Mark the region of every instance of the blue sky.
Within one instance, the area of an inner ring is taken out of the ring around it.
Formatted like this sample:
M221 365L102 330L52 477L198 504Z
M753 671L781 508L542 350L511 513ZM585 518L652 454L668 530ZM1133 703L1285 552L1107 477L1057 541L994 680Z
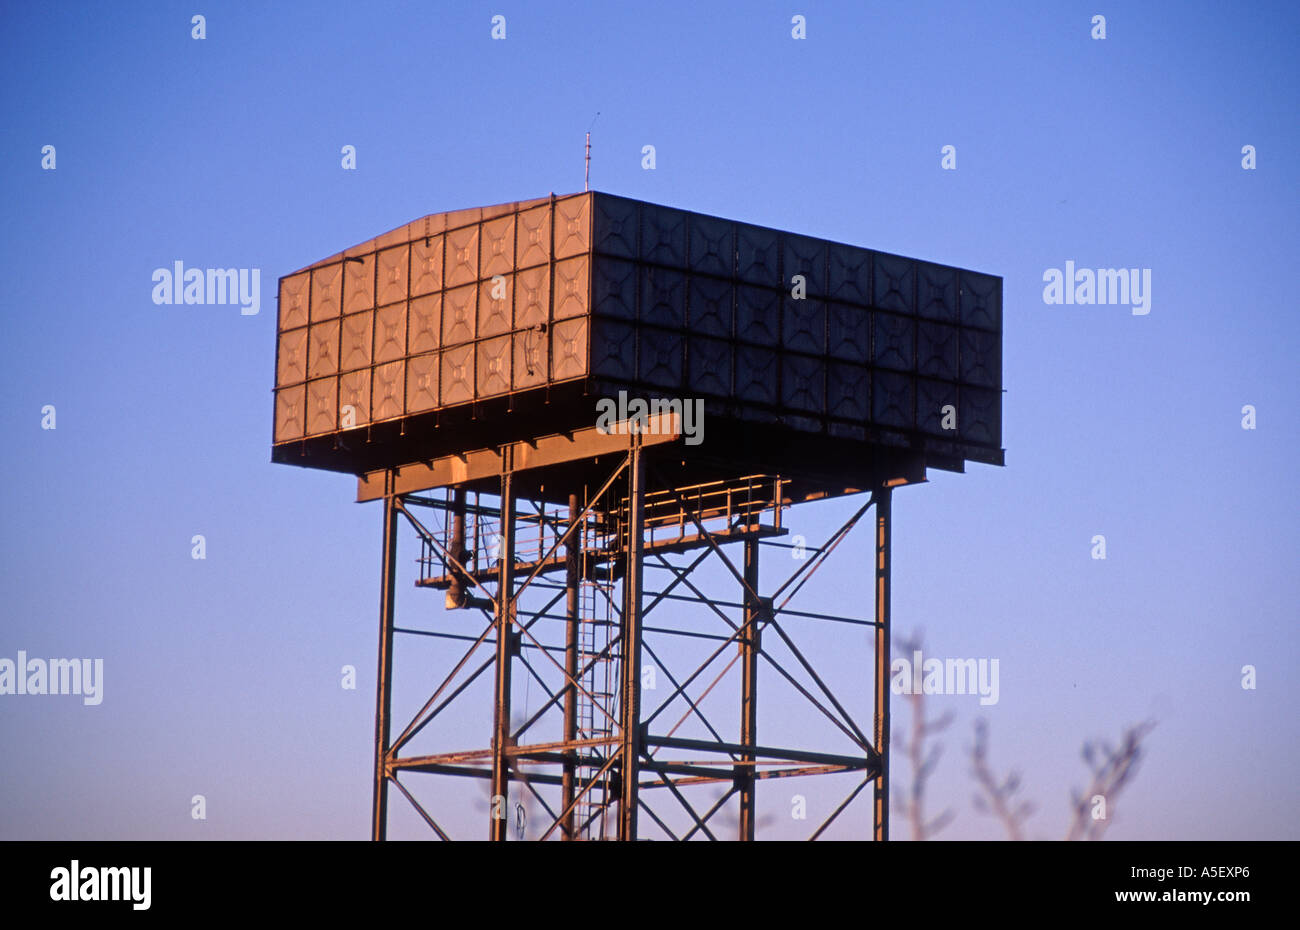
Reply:
M997 274L1004 278L1004 468L977 466L895 494L894 625L900 635L923 628L932 655L1000 659L1001 701L984 709L969 695L932 698L956 716L930 796L958 813L945 838L999 837L997 826L971 809L965 750L977 715L989 719L995 765L1022 771L1033 837L1064 834L1067 790L1085 781L1081 742L1155 718L1142 771L1114 808L1110 838L1297 838L1298 697L1297 356L1297 9L1290 4L1118 3L491 4L154 5L4 5L0 42L2 250L6 286L0 299L0 656L103 657L106 698L93 708L72 697L0 696L0 838L360 838L368 833L379 528L377 505L356 506L350 478L269 464L276 277L428 213L581 190L583 133L593 118L593 188ZM179 260L191 266L261 268L262 313L243 317L236 306L154 306L151 272ZM1067 263L1152 269L1151 311L1043 303L1043 272ZM862 534L805 608L857 613L871 540ZM828 533L854 506L845 500L792 515L811 540ZM403 578L398 609L436 625L442 607ZM833 672L866 695L868 671L823 642ZM463 719L465 738L484 745L491 710L482 704ZM395 700L412 714L423 697L414 664ZM764 799L783 836L789 793L782 785ZM394 835L419 835L416 824L394 795ZM826 811L842 796L809 789L810 807ZM357 691L339 688L341 665L359 668ZM206 795L208 820L190 819L192 795ZM357 146L357 171L340 169L340 148ZM506 16L507 40L490 39L491 16ZM793 14L807 16L807 40L790 38ZM943 145L957 147L957 170L939 167ZM190 558L192 535L207 537L207 559ZM207 38L190 38L193 13L206 15ZM1107 560L1090 558L1094 534L1107 537ZM1095 13L1107 18L1106 40L1089 38ZM42 146L56 146L57 169L41 170ZM1257 667L1258 688L1242 689L1242 666ZM1242 146L1255 146L1258 168L1242 170ZM1240 427L1245 404L1257 408L1257 429ZM57 429L41 429L43 406L56 407ZM645 144L656 146L656 170L640 167Z

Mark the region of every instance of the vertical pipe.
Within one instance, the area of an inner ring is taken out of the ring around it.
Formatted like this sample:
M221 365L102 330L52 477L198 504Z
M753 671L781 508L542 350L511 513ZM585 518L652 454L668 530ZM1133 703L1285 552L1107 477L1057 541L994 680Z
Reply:
M642 576L644 521L645 468L640 433L633 433L629 460L629 487L625 549L624 603L622 641L622 752L619 839L627 841L637 839L639 759L641 749L640 730L640 695Z
M496 667L493 742L492 797L490 807L490 840L506 841L508 821L509 772L507 751L510 734L511 663L514 638L514 606L512 602L515 548L515 505L511 458L508 448L504 453L503 471L501 480L500 531L500 565L496 611Z
M476 491L475 500L475 505L473 527L473 540L471 548L472 565L468 566L473 570L477 572L479 565L480 539L480 531L482 519L480 504L480 494Z
M889 774L890 695L889 682L890 644L891 497L892 489L886 485L876 489L875 637L875 697L874 738L880 766L875 782L874 839L878 841L888 840L889 812L888 778Z
M372 841L386 840L388 787L386 766L390 737L391 673L391 659L394 631L394 609L397 531L397 498L391 494L391 472L385 476L388 493L383 500L383 542L379 610L380 622L376 696L375 751L375 762L372 804Z
M463 488L456 488L452 493L452 528L449 549L452 555L463 565L467 565L468 555L465 544L466 493ZM445 596L445 605L447 609L455 609L464 607L466 602L466 579L458 569L453 566L449 566L451 581Z
M741 593L744 604L744 634L739 642L742 661L742 685L740 727L740 743L746 747L757 743L757 683L759 648L759 624L761 604L756 597L759 581L759 539L745 539L743 576L747 588ZM740 761L752 764L737 766L737 783L740 789L739 836L740 841L753 841L755 837L755 778L754 753L741 751Z
M566 548L566 580L567 616L565 665L566 673L570 681L576 681L578 672L579 614L579 559L583 542L581 529L572 530ZM574 812L571 808L575 794L574 784L576 772L577 749L566 746L563 768L561 810L568 810L561 823L562 840L574 840ZM577 737L577 690L568 683L564 698L564 742L571 744ZM580 511L577 494L569 494L569 527L573 528L578 521Z

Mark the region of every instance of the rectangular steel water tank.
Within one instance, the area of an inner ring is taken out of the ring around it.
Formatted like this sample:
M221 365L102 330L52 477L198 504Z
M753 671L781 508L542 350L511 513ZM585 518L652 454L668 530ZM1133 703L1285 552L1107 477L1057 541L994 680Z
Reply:
M999 277L592 191L428 216L280 278L272 460L356 473L593 425L596 398L626 390L630 396L704 399L708 422L768 431L774 444L810 433L848 443L915 450L945 468L968 460L1001 465L1001 281Z

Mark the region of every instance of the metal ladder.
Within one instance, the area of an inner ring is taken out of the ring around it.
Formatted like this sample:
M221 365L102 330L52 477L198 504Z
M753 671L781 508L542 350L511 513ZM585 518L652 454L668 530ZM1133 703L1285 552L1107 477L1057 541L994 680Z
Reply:
M579 692L577 706L578 739L609 738L616 732L611 717L617 718L617 648L600 656L616 634L618 625L612 606L616 585L612 582L584 579L579 583L578 670L591 666L578 680L587 693ZM585 839L602 839L605 835L607 818L601 812L608 808L609 772L605 773L602 784L594 786L584 795L577 809L578 827L591 821L580 833ZM607 745L594 747L582 755L592 759L591 764L578 767L579 783L583 784L596 775L615 747Z

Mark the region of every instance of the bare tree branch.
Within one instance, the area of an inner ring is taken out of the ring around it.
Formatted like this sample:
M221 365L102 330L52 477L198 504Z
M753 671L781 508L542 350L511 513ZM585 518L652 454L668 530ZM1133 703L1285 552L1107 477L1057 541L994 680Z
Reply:
M1086 792L1071 791L1072 820L1066 840L1099 840L1109 825L1115 800L1136 774L1143 752L1143 741L1156 724L1150 721L1124 728L1118 748L1105 741L1084 743L1081 754L1092 775ZM930 741L953 723L951 711L934 720L927 720L924 693L908 693L911 721L909 737L895 737L895 749L909 760L913 781L895 794L895 806L907 819L913 841L929 839L950 824L954 815L951 808L928 820L925 811L926 784L936 769L942 755L942 745ZM972 798L976 811L995 817L1003 826L1009 839L1024 840L1024 826L1036 805L1020 796L1021 776L1014 770L999 778L989 762L989 724L983 719L974 722L975 740L970 750L971 772L979 790ZM923 636L919 631L898 645L908 655L922 650ZM1094 811L1105 811L1096 817Z
M1073 794L1071 801L1073 816L1066 840L1099 840L1110 823L1110 813L1119 794L1135 774L1143 752L1142 741L1154 727L1154 722L1148 721L1125 729L1122 734L1120 746L1116 748L1103 741L1099 747L1090 741L1084 744L1082 756L1092 773L1092 780L1086 792ZM1092 812L1097 798L1102 800L1105 812L1102 817L1093 817Z
M978 812L991 814L1001 821L1010 839L1016 841L1023 839L1022 825L1035 809L1031 802L1017 799L1016 794L1021 786L1019 773L1012 771L1000 782L993 773L988 763L988 722L982 719L975 722L975 742L970 751L973 775L980 789L972 801Z
M896 806L908 819L912 840L926 840L938 833L953 819L954 811L946 809L930 820L925 819L924 800L926 783L936 768L942 753L942 745L927 745L927 740L945 730L953 721L951 710L935 720L927 720L923 693L907 694L911 715L910 737L895 739L895 747L908 757L912 773L912 782L907 790L896 794ZM922 649L923 636L919 631L899 644L907 655Z

